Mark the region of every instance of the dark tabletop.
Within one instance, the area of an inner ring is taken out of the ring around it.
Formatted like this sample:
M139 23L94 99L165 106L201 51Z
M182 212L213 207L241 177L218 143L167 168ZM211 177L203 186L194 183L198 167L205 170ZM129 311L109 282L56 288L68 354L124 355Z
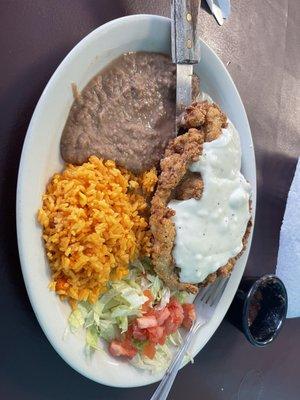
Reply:
M33 110L45 85L58 65L75 44L93 29L112 19L135 13L153 13L169 16L169 1L157 0L137 1L97 0L0 0L0 136L0 189L1 193L0 224L0 284L0 399L43 400L47 399L124 400L148 399L156 385L135 389L115 389L99 385L83 377L70 368L55 352L43 334L34 315L25 290L18 257L15 223L15 193L18 166L22 145ZM258 202L254 238L246 273L260 275L275 270L279 233L289 187L300 150L300 111L299 106L300 54L299 42L300 0L232 0L232 15L220 28L205 7L201 13L202 36L221 58L234 79L245 105L253 135L257 160L258 188ZM239 332L225 320L210 341L196 358L194 365L189 365L180 372L169 399L238 400L296 400L300 398L299 358L300 318L287 321L278 339L271 345L261 349L253 348Z

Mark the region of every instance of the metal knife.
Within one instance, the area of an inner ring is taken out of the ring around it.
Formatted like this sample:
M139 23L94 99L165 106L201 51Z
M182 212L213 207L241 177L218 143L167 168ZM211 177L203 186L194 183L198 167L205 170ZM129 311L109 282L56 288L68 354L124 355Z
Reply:
M200 60L200 42L197 37L197 28L198 11L201 4L201 0L172 0L171 7L171 22L172 61L177 64L176 106L176 121L187 106L191 104L192 100L192 87L193 65L197 64Z

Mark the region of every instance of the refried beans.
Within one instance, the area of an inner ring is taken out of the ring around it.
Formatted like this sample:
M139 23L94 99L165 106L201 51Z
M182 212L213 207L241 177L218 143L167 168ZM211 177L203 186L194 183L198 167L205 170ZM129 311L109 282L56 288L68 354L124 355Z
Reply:
M89 156L94 155L102 158L115 160L119 166L123 166L134 172L139 173L157 165L162 157L168 141L175 136L176 69L169 56L157 53L138 52L121 55L91 80L79 95L75 98L62 134L61 143L61 153L64 160L69 163L80 164L88 160Z

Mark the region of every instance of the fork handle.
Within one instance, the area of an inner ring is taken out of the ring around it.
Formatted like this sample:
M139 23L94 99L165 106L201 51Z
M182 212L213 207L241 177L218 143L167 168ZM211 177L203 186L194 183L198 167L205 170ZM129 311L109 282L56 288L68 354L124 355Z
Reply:
M195 332L196 332L201 325L199 324L194 324L184 340L184 341L165 374L159 385L152 396L150 400L166 400L174 381L181 366L185 354L189 347Z

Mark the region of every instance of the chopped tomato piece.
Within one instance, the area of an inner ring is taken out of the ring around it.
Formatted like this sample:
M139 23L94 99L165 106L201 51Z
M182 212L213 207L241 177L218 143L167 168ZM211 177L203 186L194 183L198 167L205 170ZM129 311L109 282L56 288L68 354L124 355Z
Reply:
M164 309L160 310L155 310L155 315L159 326L163 325L164 323L170 315L170 312L168 308L166 306Z
M149 342L145 344L143 350L143 354L149 358L152 359L154 358L156 352L155 345L154 343L150 342Z
M144 290L143 294L147 297L148 297L149 300L152 301L154 300L154 297L151 291L152 290L147 289L145 290Z
M190 329L193 323L194 320L195 322L196 316L195 308L194 304L183 304L182 306L184 314L183 324L182 322L182 324L185 328Z
M124 346L127 351L127 352L131 352L131 354L136 355L137 351L137 350L133 344L132 341L127 339L123 343Z
M169 310L171 315L170 316L171 320L177 327L181 326L184 316L183 309L181 305L177 299L173 298L169 301L168 308Z
M179 326L173 322L171 315L166 321L164 325L165 331L167 335L171 334L176 332Z
M145 329L140 329L135 322L132 326L133 326L132 333L132 335L135 339L140 340L142 341L147 339L147 330Z
M182 321L183 319L183 310L182 306L176 298L171 298L169 303L167 306L171 314L173 314L176 318L179 323L180 318Z
M160 326L157 327L149 328L146 330L148 331L149 341L155 344L159 344L163 345L165 343L166 339L166 335L164 327Z
M144 303L142 305L141 309L143 314L146 314L149 310L151 307L151 303L149 300Z
M167 306L170 313L170 315L166 320L164 324L165 330L167 335L168 335L177 331L177 330L181 325L183 321L184 316L183 309L181 305L176 298L172 298Z
M121 356L129 358L132 358L136 355L137 351L135 347L131 344L131 342L127 340L123 341L114 340L110 343L109 347L109 351L112 355L116 357Z
M151 315L147 315L142 317L137 318L137 324L140 329L144 329L158 326L157 320L155 316Z
M130 324L128 327L127 331L125 333L121 334L121 336L120 341L123 342L125 341L126 342L132 343L133 336L134 324Z
M165 329L164 332L163 336L159 339L158 344L163 345L165 344L167 338L167 334L165 333Z
M127 340L131 340L133 332L134 327L131 323L128 327L127 332L126 330L125 334L123 334Z
M149 289L146 289L143 293L148 299L142 306L142 312L145 313L149 311L150 308L151 310L151 303L153 302L154 298L153 294L152 293Z

